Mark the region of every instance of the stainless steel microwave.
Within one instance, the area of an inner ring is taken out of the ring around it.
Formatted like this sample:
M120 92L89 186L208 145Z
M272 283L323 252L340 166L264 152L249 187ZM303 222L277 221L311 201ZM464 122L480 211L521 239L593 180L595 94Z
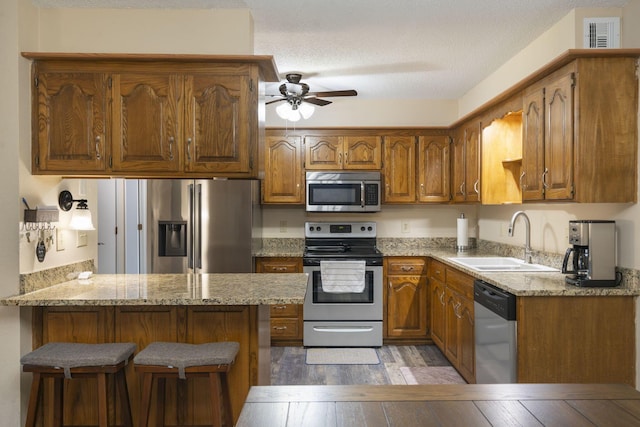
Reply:
M380 172L373 171L361 172L350 172L340 171L334 172L324 171L306 172L306 211L315 212L376 212L381 210L380 202L381 178Z

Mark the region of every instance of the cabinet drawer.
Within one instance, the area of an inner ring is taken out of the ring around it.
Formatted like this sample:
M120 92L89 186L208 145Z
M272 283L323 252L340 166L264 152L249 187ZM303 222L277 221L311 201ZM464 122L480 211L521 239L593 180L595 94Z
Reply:
M453 269L447 267L446 272L446 285L454 289L463 295L473 300L473 287L474 279L473 277Z
M265 257L265 258L256 258L256 273L297 273L302 272L302 258L285 258L277 257L271 258Z
M271 319L271 338L298 338L299 330L299 319L292 319L285 318L281 319Z
M445 272L446 268L445 264L435 260L430 260L429 271L429 276L433 278L442 282L445 282Z
M290 317L288 318L295 317L299 317L300 310L300 306L297 304L275 304L270 306L270 310L271 318Z
M390 258L387 262L387 275L420 275L425 274L426 266L426 260L423 258Z

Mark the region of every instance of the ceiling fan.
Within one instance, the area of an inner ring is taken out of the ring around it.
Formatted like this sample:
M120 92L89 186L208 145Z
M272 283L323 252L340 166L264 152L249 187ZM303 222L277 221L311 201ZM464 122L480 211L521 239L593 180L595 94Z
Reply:
M290 73L286 75L286 82L281 84L279 88L280 95L267 95L280 98L266 102L266 105L283 101L288 101L276 109L278 115L291 121L296 121L300 119L300 115L306 119L312 115L314 107L306 104L321 106L329 105L331 101L320 98L343 96L357 96L357 90L346 90L315 92L309 92L309 85L301 81L302 75L298 73Z

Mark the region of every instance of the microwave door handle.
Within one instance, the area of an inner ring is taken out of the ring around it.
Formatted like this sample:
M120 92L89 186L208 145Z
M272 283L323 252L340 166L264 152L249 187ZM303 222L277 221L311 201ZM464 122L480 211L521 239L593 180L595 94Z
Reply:
M364 210L365 206L365 182L363 181L361 181L361 195L360 199L361 203L361 206Z

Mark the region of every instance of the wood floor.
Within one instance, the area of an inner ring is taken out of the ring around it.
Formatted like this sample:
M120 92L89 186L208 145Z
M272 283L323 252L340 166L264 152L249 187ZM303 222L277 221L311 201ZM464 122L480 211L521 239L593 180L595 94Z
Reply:
M302 347L271 347L271 385L363 385L408 384L401 371L401 367L450 367L451 365L436 346L432 345L422 346L384 346L376 349L380 363L376 365L306 365L306 349Z

